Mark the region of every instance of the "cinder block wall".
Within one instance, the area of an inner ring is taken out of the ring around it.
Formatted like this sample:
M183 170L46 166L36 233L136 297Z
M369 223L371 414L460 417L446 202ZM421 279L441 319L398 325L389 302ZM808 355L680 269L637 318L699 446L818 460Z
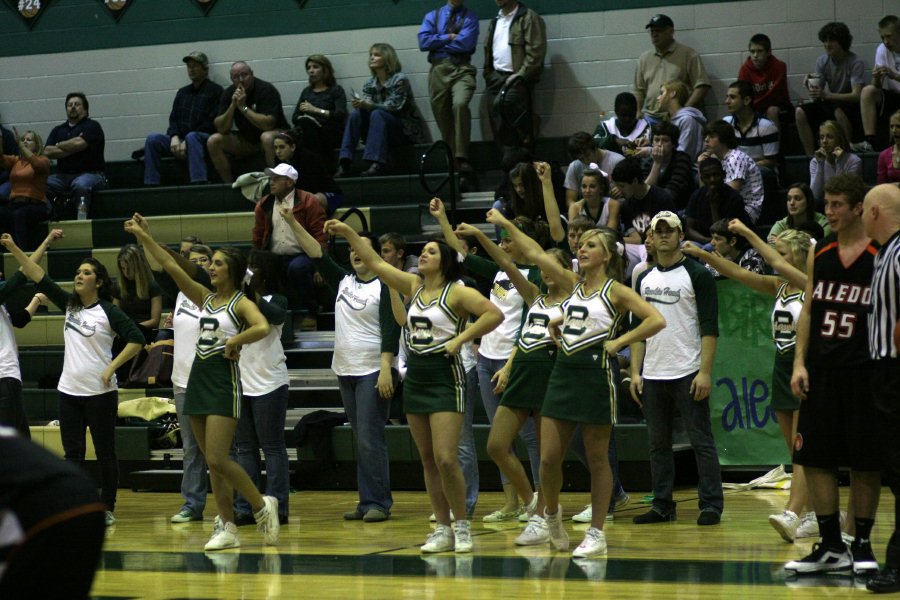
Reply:
M125 159L142 144L147 133L165 129L175 89L188 83L181 57L195 48L205 51L211 59L211 77L224 86L228 84L228 70L233 60L246 59L260 78L274 83L281 93L287 118L306 82L303 62L310 53L328 54L349 97L351 87L359 91L368 76L367 51L372 42L386 41L398 50L405 72L410 76L420 108L437 136L427 97L427 60L417 47L417 25L334 32L218 40L0 58L0 112L3 124L33 129L46 136L52 127L64 119L63 99L68 91L82 90L90 97L91 116L101 122L107 137L107 160ZM877 22L884 14L900 12L895 0L747 0L663 7L545 15L549 44L544 75L536 91L536 106L542 118L541 132L546 136L563 136L581 129L592 130L601 111L611 110L615 94L630 89L637 56L651 45L644 26L652 13L667 12L676 23L676 39L699 50L714 84L707 98L707 112L713 117L724 115L723 92L745 59L747 41L752 34L763 31L772 38L774 53L788 64L792 98L802 98L801 82L822 50L815 33L829 20L846 21L854 36L853 50L871 67L878 39ZM473 61L479 68L478 88L473 103L475 118L473 139L489 139L482 96L483 86L479 73L484 58L481 46L489 15L481 11L482 39Z

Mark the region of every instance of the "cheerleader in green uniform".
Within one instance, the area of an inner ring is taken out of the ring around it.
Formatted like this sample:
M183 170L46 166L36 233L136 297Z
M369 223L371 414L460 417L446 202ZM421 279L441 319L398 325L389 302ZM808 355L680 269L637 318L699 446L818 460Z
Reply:
M494 375L495 393L502 394L499 406L492 422L486 451L514 487L518 496L524 499L529 518L528 524L514 542L518 545L539 545L549 541L549 535L542 515L543 508L538 491L533 491L521 462L509 450L520 430L529 417L533 416L540 443L540 413L557 349L555 343L549 334L548 325L553 319L562 316L561 304L570 294L574 285L572 278L555 278L545 270L541 270L542 280L548 291L546 295L522 273L521 267L514 262L510 253L501 248L474 226L462 224L456 228L457 235L474 236L488 254L507 275L529 308L523 317L517 343L505 365ZM501 229L501 236L522 255L525 247L530 247L533 253L543 252L540 245L497 211L493 215L493 223ZM571 259L560 249L552 249L545 252L565 270L571 270Z
M807 256L812 241L808 233L792 229L784 230L775 237L773 248L738 220L732 220L728 226L730 231L747 239L779 276L762 275L745 270L735 263L691 244L685 244L682 251L713 266L722 276L738 281L752 289L775 297L772 319L773 339L776 349L771 388L771 404L787 446L789 454L793 453L797 414L800 407L800 400L791 391L790 383L793 367L797 323L803 303L807 279ZM770 515L768 520L785 541L793 543L802 520L799 516L807 502L808 493L802 465L794 465L788 505L782 513Z
M233 511L233 494L236 489L251 505L258 528L267 544L276 544L279 532L278 501L273 496L262 496L245 470L229 456L240 410L241 390L238 360L241 346L263 339L269 332L270 326L256 305L240 291L248 263L239 249L222 247L214 253L209 272L213 292L191 278L178 264L173 257L152 238L142 216L135 214L133 218L125 223L125 230L135 237L172 278L188 299L201 308L199 337L186 392L184 413L189 415L192 429L209 468L212 487L219 515L212 536L205 546L206 551L240 547Z
M624 247L611 229L591 229L581 235L577 253L579 275L565 269L554 259L543 253L528 251L528 256L553 279L568 280L574 287L572 294L562 304L563 315L552 320L548 329L560 348L551 373L541 411L541 482L546 506L556 508L552 514L545 507L544 514L551 544L558 550L568 549L568 536L563 525L559 496L562 485L562 462L576 427L581 424L591 480L592 523L582 542L572 553L576 558L606 555L606 543L603 528L612 490L612 476L608 460L609 437L616 420L616 388L611 363L620 349L654 335L666 325L658 311L623 283ZM635 328L619 336L619 330L629 311L642 322ZM490 212L488 221L493 221L494 215Z
M503 320L500 311L476 291L455 283L459 277L456 254L443 242L432 241L426 244L419 258L419 277L392 267L346 224L335 219L325 222L325 233L345 237L358 257L386 284L411 300L404 333L409 350L407 375L404 384L404 406L411 432L422 460L426 485L437 525L421 549L425 553L450 551L471 552L471 521L458 519L451 531L450 510L458 517L466 514L465 484L456 454L465 410L465 374L458 354L462 345L491 331ZM466 328L469 315L477 318Z

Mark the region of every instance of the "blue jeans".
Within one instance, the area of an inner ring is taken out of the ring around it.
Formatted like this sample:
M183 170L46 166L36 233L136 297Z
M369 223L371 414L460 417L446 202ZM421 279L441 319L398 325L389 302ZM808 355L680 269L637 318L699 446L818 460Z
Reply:
M352 160L354 150L358 141L363 140L365 145L363 159L385 164L389 161L389 146L407 143L407 139L404 133L401 118L387 111L380 109L369 110L352 110L345 127L341 147L340 160Z
M234 439L235 459L246 471L255 484L259 487L261 466L260 449L265 457L266 473L266 494L275 497L278 501L279 517L287 517L289 513L290 472L284 432L288 397L288 386L284 385L271 392L260 396L242 396L241 416L236 427ZM235 514L252 514L252 508L245 498L236 492L234 507Z
M186 393L186 389L173 385L174 398L181 434L183 449L183 473L181 485L181 494L185 500L180 510L189 510L194 517L202 517L205 507L208 491L207 468L204 457L193 433L189 416L183 414Z
M101 488L100 500L107 506L107 510L114 511L115 507L119 474L117 458L115 450L115 434L118 400L118 394L116 390L95 396L73 396L58 391L60 434L66 460L80 466L84 464L86 449L86 428L90 428L92 441L100 468Z
M495 384L491 379L495 373L501 369L506 363L506 359L489 359L479 355L477 361L478 380L482 401L490 423L492 423L501 398L493 392ZM540 481L539 475L540 459L537 443L537 437L533 418L529 417L525 422L519 432L520 439L525 443L535 488L539 487ZM501 471L501 484L506 485L509 481Z
M144 180L145 185L160 185L160 158L172 156L171 147L171 137L161 133L152 133L145 139L145 150L144 163L145 167ZM206 143L211 134L202 132L189 132L185 137L187 159L191 183L204 183L208 181L206 161Z
M51 205L47 202L35 202L29 199L19 198L0 204L0 231L9 231L17 245L24 250L31 250L36 246L35 241L36 225L49 219L51 214Z
M83 199L88 210L91 204L92 192L107 188L107 181L105 175L101 172L94 173L82 173L76 174L58 173L50 175L47 182L49 198L59 195L70 193L76 205Z
M304 253L294 255L281 255L280 260L285 273L285 282L288 287L288 296L292 307L299 305L299 307L313 312L317 310L317 304L313 278L314 268L312 260Z
M473 366L466 374L466 407L463 425L458 446L459 463L464 477L466 488L466 514L473 514L477 504L479 492L479 468L473 430L473 422L475 405L479 398L478 380L477 369Z
M357 475L359 502L356 509L361 515L374 508L389 514L393 503L390 485L389 455L385 435L385 427L390 411L391 399L380 398L376 385L380 373L378 371L362 376L338 376L342 402L353 432L357 448Z
M690 385L697 373L693 373L680 379L670 380L643 379L643 410L648 428L651 471L654 498L653 507L657 512L667 515L675 512L675 503L673 499L674 477L674 454L672 448L672 435L674 415L676 408L682 417L695 455L699 480L698 485L699 508L722 514L724 502L720 467L714 438L711 429L709 400L694 401L690 392Z

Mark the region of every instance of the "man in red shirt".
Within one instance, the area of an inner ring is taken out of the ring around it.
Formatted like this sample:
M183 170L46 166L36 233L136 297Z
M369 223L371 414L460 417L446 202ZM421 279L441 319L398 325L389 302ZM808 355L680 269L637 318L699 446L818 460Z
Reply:
M300 307L315 311L316 307L313 279L314 268L311 260L300 248L290 228L281 215L282 209L290 209L294 217L323 246L326 240L323 228L326 213L314 194L294 188L299 173L292 166L283 163L265 171L269 178L270 194L262 198L255 207L255 222L252 233L252 245L254 249L271 251L279 256L286 273L288 288L293 294L288 295L294 305L298 299L290 295L299 294Z
M749 57L739 70L738 79L750 82L753 86L754 92L753 108L758 114L763 114L780 128L779 115L780 110L793 111L786 82L786 64L771 54L771 41L767 35L759 33L751 37L749 44Z

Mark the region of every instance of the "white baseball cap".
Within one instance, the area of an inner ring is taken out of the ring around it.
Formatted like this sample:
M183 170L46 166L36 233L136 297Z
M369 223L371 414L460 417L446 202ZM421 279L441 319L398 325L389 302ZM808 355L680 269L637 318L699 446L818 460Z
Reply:
M660 211L651 219L651 230L656 230L656 225L660 222L664 222L674 229L676 228L684 231L679 217L674 213L670 211Z
M265 174L269 176L275 175L287 177L296 182L298 178L298 172L290 165L286 163L282 163L273 168L265 168Z

